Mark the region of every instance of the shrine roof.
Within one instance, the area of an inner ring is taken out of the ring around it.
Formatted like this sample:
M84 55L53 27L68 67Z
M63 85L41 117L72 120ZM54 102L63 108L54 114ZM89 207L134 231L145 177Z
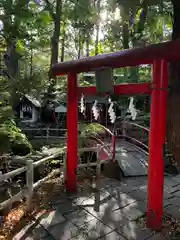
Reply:
M25 98L27 98L32 104L38 108L42 107L41 106L41 103L36 99L33 97L26 94L25 93Z

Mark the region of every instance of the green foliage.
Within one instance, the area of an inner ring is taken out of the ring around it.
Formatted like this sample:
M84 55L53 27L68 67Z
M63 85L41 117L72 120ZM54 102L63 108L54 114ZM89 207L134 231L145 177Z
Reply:
M16 125L14 120L13 119L13 115L12 108L10 105L10 88L7 83L7 79L3 77L0 77L0 90L4 90L5 91L1 91L0 98L0 143L1 141L0 148L0 154L7 153L13 151L19 147L18 153L21 154L24 150L27 154L28 153L30 152L32 148L26 137L22 132Z
M20 155L25 152L27 154L32 150L32 146L31 145L28 141L27 137L22 132L19 128L18 128L13 120L9 120L7 121L6 121L2 124L0 124L0 143L1 141L0 150L0 154L9 152L14 151L12 152L16 151L16 154ZM18 148L18 152L17 150Z
M15 69L13 76L0 79L0 126L2 139L6 139L10 146L13 141L20 143L20 138L23 142L27 142L22 133L15 130L16 126L12 122L13 117L12 106L23 94L28 94L38 98L48 89L51 90L54 100L66 101L67 83L67 77L57 77L57 82L51 88L47 72L48 72L52 55L52 50L54 46L52 43L52 37L57 33L59 29L55 29L55 16L60 18L60 36L57 36L58 48L59 52L58 56L61 61L80 58L87 56L120 50L126 47L137 47L170 39L172 28L172 16L171 18L172 6L171 1L165 0L161 1L155 0L134 1L106 0L62 0L62 9L57 13L56 1L47 0L39 1L13 0L2 0L0 3L0 19L3 24L3 29L0 30L0 52L9 52L14 42L16 47L14 52L11 53L11 59L10 68L6 69L10 72L11 68ZM150 80L151 76L151 67L148 66L134 68L116 69L117 76L115 80L116 83L129 82L146 82ZM81 133L81 137L91 136L95 134L100 130L97 124L95 125L79 126ZM86 79L80 74L79 86L88 86L92 83Z
M104 127L101 125L97 123L92 123L88 124L84 123L79 123L79 129L80 135L79 133L79 138L83 138L96 137L100 134L105 133Z

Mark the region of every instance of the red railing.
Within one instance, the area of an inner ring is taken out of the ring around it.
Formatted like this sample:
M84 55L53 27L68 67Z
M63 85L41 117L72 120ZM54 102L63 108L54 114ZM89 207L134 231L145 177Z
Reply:
M116 146L116 137L114 133L110 130L102 125L101 126L104 131L100 134L98 134L98 138L100 138L102 142L101 143L101 144L104 143L105 148L110 152L112 156L112 158L113 162L115 160Z
M115 127L115 133L117 138L124 138L124 139L129 141L133 144L141 148L147 152L148 153L149 151L148 146L149 132L149 128L147 128L138 124L132 122L121 120L123 121L116 122Z

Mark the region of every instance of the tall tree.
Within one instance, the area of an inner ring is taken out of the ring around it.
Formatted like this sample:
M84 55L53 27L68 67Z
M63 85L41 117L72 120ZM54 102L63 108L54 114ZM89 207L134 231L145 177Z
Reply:
M99 18L95 26L96 31L95 46L95 55L98 55L99 51L98 49L99 39L100 24ZM94 6L95 4L95 8L97 12L97 16L100 16L101 6L101 0L96 0Z
M56 0L56 1L52 3L48 0L45 0L46 6L52 18L54 26L53 30L53 34L51 40L51 61L50 66L58 62L59 52L59 43L61 22L62 4L62 0Z
M176 161L180 166L180 128L179 124L180 120L180 112L177 103L180 102L180 69L179 62L172 62L170 65L170 87L168 103L168 133L167 138L168 136L168 144L171 151ZM174 40L180 38L180 14L179 16L180 8L180 2L177 0L172 0L173 8L173 28L172 39Z

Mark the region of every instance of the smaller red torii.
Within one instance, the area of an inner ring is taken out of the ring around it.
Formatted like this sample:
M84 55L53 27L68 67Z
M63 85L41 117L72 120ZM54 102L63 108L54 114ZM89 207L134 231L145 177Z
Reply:
M163 210L163 199L164 177L164 161L163 150L166 138L166 117L167 113L168 81L168 65L169 61L176 61L180 60L180 40L161 43L141 48L136 48L108 54L104 54L92 57L84 58L77 60L60 63L53 65L50 72L50 76L68 74L68 102L67 125L68 132L67 139L67 160L66 185L68 191L76 191L76 173L78 158L78 96L82 94L87 95L92 95L96 94L96 87L77 87L77 74L83 72L92 71L102 67L116 68L134 66L145 64L153 64L153 70L152 83L124 84L114 85L114 93L121 95L151 94L151 114L150 123L149 146L148 182L148 194L147 217L147 225L154 230L160 230L162 226Z

